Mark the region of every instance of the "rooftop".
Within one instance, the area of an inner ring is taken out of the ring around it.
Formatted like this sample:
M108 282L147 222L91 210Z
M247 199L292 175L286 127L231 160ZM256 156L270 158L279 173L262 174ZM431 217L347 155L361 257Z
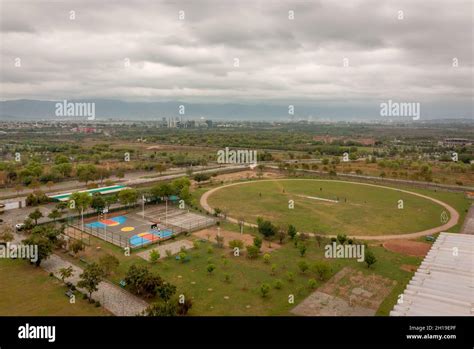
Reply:
M474 235L465 234L441 233L407 286L399 302L390 313L391 316L474 316Z

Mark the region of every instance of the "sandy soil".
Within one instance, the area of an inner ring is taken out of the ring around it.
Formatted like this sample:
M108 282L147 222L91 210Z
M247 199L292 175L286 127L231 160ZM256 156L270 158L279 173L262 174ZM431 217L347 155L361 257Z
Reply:
M244 242L244 246L253 244L253 236L249 234L242 234L221 229L220 230L220 235L224 237L224 244L227 248L229 241L236 240L240 240ZM213 228L204 229L193 233L193 235L201 239L210 240L208 241L215 242L215 238L217 234L217 227L211 227ZM264 240L262 245L261 252L271 252L281 247L278 243L273 242L269 242Z
M427 254L431 247L431 244L416 241L399 239L401 240L394 240L386 241L383 245L384 248L390 251L407 255L412 256L423 257Z

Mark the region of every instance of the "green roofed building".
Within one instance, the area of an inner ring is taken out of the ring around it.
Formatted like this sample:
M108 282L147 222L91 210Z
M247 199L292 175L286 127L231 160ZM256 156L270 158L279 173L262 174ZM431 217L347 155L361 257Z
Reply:
M101 193L99 194L104 195L113 194L129 188L128 187L120 185L117 185L113 186L99 188L96 188L88 190L80 191L78 192L85 192L89 194L90 195L92 195L96 193ZM49 195L48 196L49 198L53 200L60 201L68 201L70 197L73 193L63 193L65 194Z

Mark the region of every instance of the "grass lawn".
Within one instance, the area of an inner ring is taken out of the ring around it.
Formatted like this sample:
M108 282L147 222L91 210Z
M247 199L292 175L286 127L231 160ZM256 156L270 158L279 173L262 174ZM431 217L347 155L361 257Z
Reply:
M296 226L298 230L323 234L372 235L378 235L412 233L442 225L439 218L443 208L439 205L426 199L409 194L386 189L356 184L340 182L305 180L276 180L274 181L253 181L248 183L221 189L210 196L208 200L211 207L223 209L230 216L237 218L242 217L247 221L255 223L258 217L270 220L275 224L285 226L290 223ZM327 202L304 197L309 196L333 200L338 199L337 203ZM404 209L397 209L398 200L403 200ZM289 209L289 200L294 200L294 209Z
M97 308L82 299L81 295L76 295L76 304L70 304L69 299L65 294L66 288L58 279L49 276L43 269L32 266L25 260L0 259L0 316L99 316L110 315L107 311L100 307Z
M187 251L191 260L185 264L172 258L163 259L154 265L133 254L128 257L117 247L95 238L91 238L92 245L81 255L89 262L96 261L106 253L115 255L120 261L119 269L109 278L116 285L124 276L129 267L134 264L146 265L166 280L177 286L179 295L183 293L193 298L194 304L189 315L290 315L289 311L306 297L315 290L308 287L308 280L317 277L311 270L303 274L299 271L298 262L305 259L309 264L323 258L324 249L319 247L314 239L307 241L308 250L305 257L301 257L290 240L280 249L272 253L270 264L265 264L261 255L258 259L250 260L243 255L235 258L230 250L217 248L213 242L201 242L199 248ZM394 280L396 284L390 294L381 305L377 314L387 315L413 274L400 268L403 265L419 265L421 258L405 256L388 251L378 246L370 247L379 261L369 270L365 264L353 260L341 259L327 260L331 266L333 275L346 265L366 273L375 273ZM259 289L262 283L269 283L272 288L267 298L262 298ZM217 267L211 275L206 269L210 261ZM273 286L278 278L283 281L282 289L275 289ZM295 296L295 304L289 304L287 298L291 294ZM294 273L294 281L288 281L287 272ZM77 258L66 256L73 262L83 266ZM272 275L272 264L276 265L275 275ZM230 283L224 279L227 273L230 277ZM225 229L231 228L226 223ZM322 284L318 280L317 287ZM207 251L212 246L212 252Z

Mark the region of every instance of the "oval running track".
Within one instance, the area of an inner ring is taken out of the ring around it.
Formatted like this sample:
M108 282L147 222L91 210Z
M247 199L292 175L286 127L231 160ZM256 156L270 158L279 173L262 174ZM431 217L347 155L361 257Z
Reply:
M459 220L459 213L451 206L441 201L425 195L401 189L372 184L346 181L334 180L302 179L281 179L279 181L298 180L328 182L333 182L350 183L352 184L369 186L393 190L417 196L429 200L438 204L445 208L450 213L450 220L443 225L418 232L405 234L396 234L376 236L365 236L355 235L350 237L365 240L388 240L399 239L416 238L437 233L446 231L456 225ZM214 188L204 193L200 199L200 203L203 208L210 213L214 213L214 211L209 205L207 201L210 195L221 189L232 186L262 182L274 182L279 180L259 180L257 181L249 181L233 183ZM238 224L238 220L232 217L225 217L229 221ZM256 224L244 222L244 225L252 227L256 227ZM334 235L324 235L328 237L337 237ZM309 235L313 235L312 233L308 233Z

